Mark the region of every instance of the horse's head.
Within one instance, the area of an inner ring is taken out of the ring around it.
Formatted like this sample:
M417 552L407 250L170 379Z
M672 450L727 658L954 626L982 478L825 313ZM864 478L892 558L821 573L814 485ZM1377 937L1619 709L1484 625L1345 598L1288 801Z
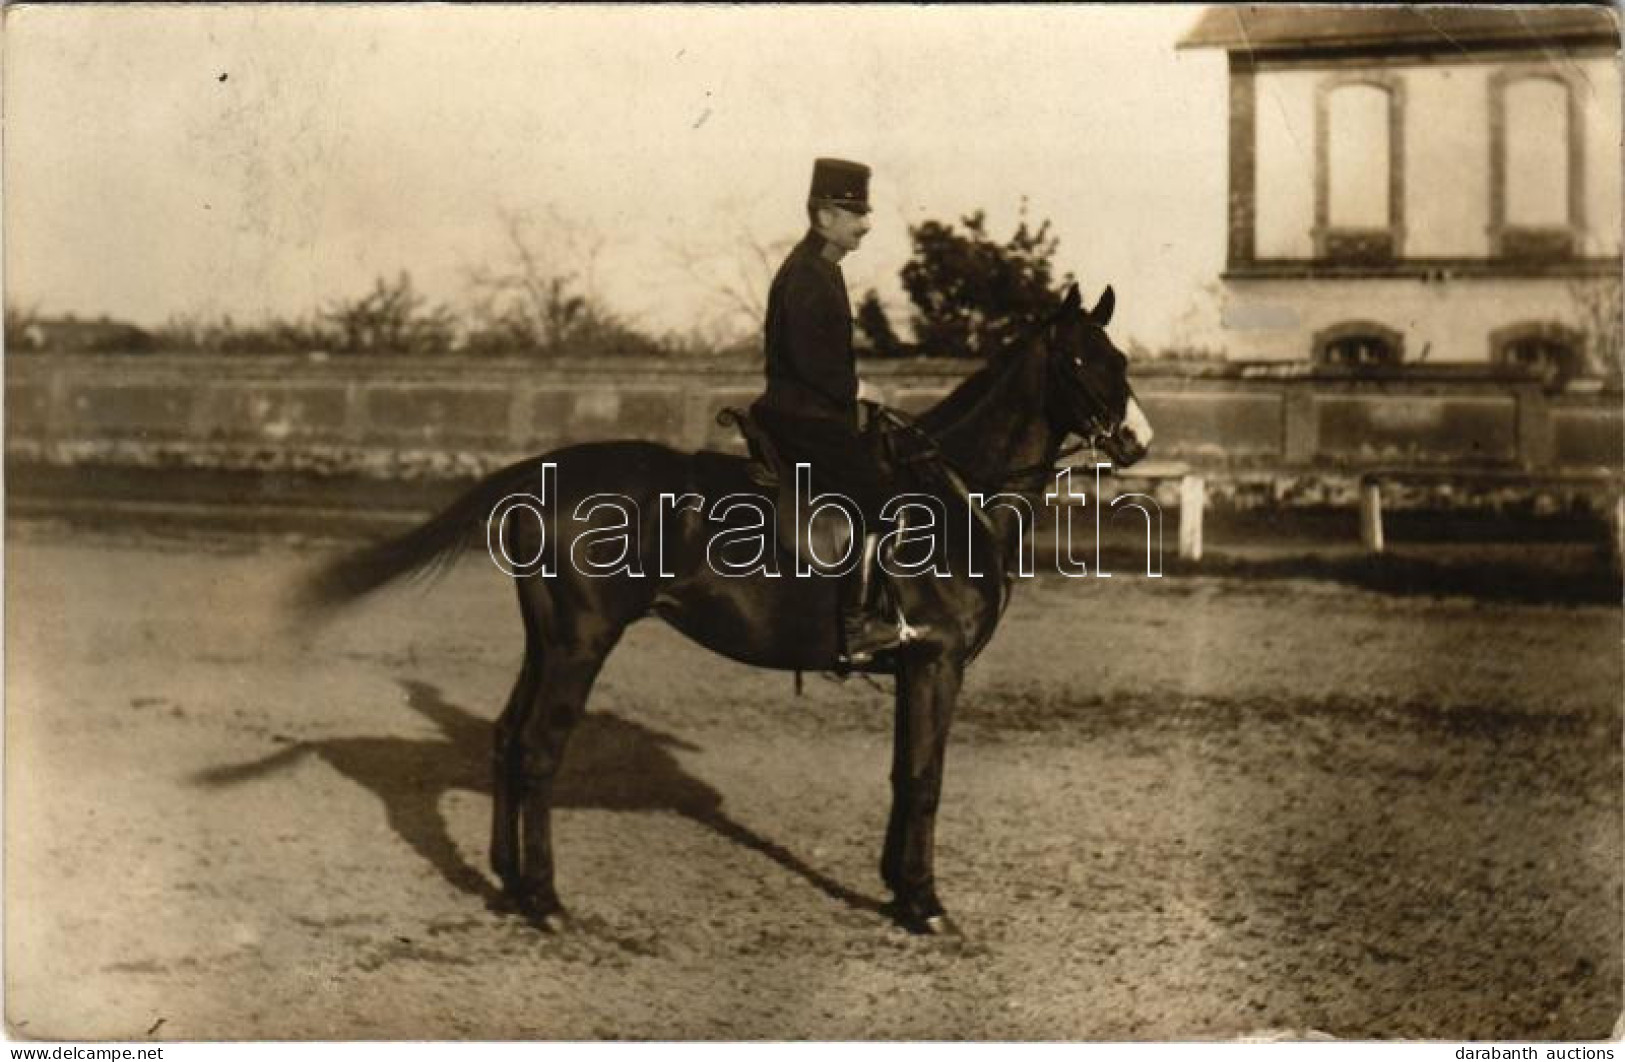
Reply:
M1128 376L1127 357L1115 347L1105 330L1114 310L1115 296L1109 285L1093 309L1083 308L1078 288L1074 283L1067 292L1062 307L1052 319L1046 333L1049 374L1049 410L1053 425L1105 450L1118 467L1130 466L1145 456L1154 433L1135 397Z

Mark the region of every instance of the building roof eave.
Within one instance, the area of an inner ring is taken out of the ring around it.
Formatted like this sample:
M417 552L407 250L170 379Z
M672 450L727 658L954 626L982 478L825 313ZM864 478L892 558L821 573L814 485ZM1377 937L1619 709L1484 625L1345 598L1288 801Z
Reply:
M1583 4L1535 6L1395 5L1378 6L1269 4L1261 5L1229 4L1208 6L1176 46L1180 49L1221 48L1234 52L1335 51L1356 48L1404 51L1428 50L1453 51L1473 47L1541 47L1560 41L1620 44L1620 18L1611 6Z

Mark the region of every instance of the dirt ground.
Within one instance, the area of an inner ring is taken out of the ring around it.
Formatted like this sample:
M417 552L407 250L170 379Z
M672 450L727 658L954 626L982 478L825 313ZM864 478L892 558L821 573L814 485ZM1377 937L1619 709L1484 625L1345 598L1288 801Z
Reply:
M940 892L968 934L960 941L912 938L883 918L877 864L888 793L889 693L812 677L798 700L788 675L752 671L705 653L654 621L635 628L609 663L571 752L556 819L561 892L579 920L574 933L550 939L496 909L485 864L490 726L515 676L520 638L511 592L489 562L473 558L432 591L383 594L310 639L284 629L278 597L321 550L272 540L171 541L13 534L6 559L6 1015L13 1036L82 1039L344 1038L1201 1039L1261 1035L1556 1039L1607 1037L1621 1009L1621 617L1619 609L1376 593L1327 581L1196 576L1037 581L1022 585L997 640L972 670L953 737L939 836Z

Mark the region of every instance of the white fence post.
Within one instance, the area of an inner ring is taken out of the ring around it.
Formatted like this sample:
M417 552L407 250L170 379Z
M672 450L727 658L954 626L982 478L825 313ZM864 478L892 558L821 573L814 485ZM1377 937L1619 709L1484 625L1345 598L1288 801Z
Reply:
M1363 478L1360 482L1360 524L1361 542L1366 551L1372 553L1382 553L1385 549L1382 516L1382 506L1379 482L1373 478Z
M1199 475L1187 474L1181 478L1180 491L1180 510L1178 536L1179 557L1193 561L1199 561L1203 553L1203 521L1205 502L1205 478Z

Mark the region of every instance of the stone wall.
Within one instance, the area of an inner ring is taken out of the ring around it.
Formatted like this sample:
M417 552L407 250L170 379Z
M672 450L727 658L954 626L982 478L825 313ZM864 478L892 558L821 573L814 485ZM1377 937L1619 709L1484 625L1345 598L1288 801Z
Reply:
M682 448L738 449L736 436L714 422L720 406L748 403L760 391L760 367L749 361L653 361L613 358L536 366L517 362L255 356L13 354L7 359L5 409L8 492L14 508L41 497L158 499L177 491L197 504L290 504L320 497L337 506L360 489L419 504L410 486L466 480L519 458L578 442L619 437L650 439ZM1548 394L1533 380L1482 370L1418 369L1377 377L1322 366L1151 365L1136 371L1136 389L1156 430L1152 470L1188 466L1213 480L1354 475L1372 469L1522 475L1534 480L1617 475L1622 459L1620 396L1601 392ZM861 371L891 405L918 411L945 394L969 368L963 362L868 362Z

